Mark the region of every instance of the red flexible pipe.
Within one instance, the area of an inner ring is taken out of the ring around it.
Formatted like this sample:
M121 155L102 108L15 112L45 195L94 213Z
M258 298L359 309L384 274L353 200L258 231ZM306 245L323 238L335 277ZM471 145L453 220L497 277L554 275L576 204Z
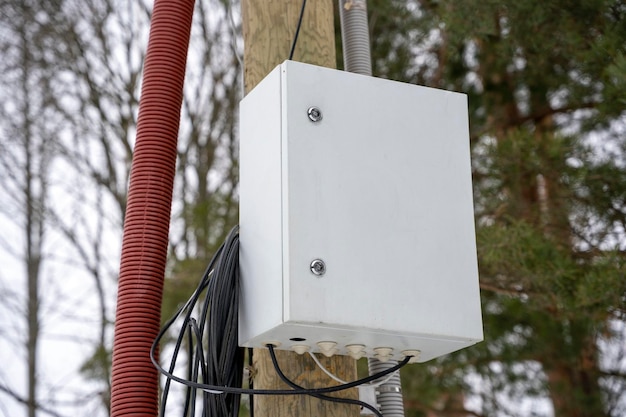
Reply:
M145 63L137 129L137 134L130 177L130 182L124 228L119 280L112 368L111 416L158 416L158 374L150 360L150 348L159 330L164 274L166 261L180 114L187 54L194 4L194 0L155 0Z

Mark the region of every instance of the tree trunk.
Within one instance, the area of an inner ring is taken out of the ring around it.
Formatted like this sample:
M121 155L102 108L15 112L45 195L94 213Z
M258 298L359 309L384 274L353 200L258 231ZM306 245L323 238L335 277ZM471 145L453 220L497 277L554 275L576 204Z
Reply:
M33 141L32 111L30 103L30 73L32 62L30 55L29 35L27 31L26 17L21 26L22 36L22 65L21 87L24 99L22 112L23 116L23 146L25 162L24 176L25 231L26 243L25 264L27 276L27 311L26 315L27 333L26 349L27 353L27 401L28 417L36 417L37 403L36 397L37 391L37 349L39 337L39 275L41 259L41 246L43 234L42 213L44 186L39 170L45 169L41 166L36 166L36 145ZM28 6L24 6L24 16L30 16Z
M301 7L301 1L269 0L242 0L244 47L244 80L246 92L250 91L258 83L275 67L288 58ZM317 65L336 68L333 10L332 0L308 2L293 59ZM359 415L359 407L325 402L307 396L257 396L254 400L254 415L275 417L296 415L300 417L315 416L344 417ZM277 351L278 361L286 375L305 387L318 387L336 384L317 367L309 356L286 351ZM255 349L253 357L255 371L254 388L270 389L287 388L275 373L267 349ZM342 379L349 380L356 378L356 365L354 360L346 356L335 356L331 358L321 358L325 366ZM358 398L357 390L353 389L342 394L350 398Z
M555 417L600 417L608 415L603 403L603 393L599 383L598 354L598 348L594 337L585 334L581 330L585 327L571 322L568 326L564 326L563 333L570 341L554 347L562 349L560 357L555 351L554 361L548 363L544 361L551 399L553 403ZM576 352L570 356L567 351ZM574 347L566 346L573 343Z

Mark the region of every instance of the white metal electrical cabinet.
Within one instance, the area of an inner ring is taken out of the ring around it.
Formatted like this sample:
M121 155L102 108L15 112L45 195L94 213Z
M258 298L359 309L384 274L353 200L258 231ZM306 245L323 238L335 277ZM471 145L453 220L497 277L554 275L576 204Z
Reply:
M240 247L241 291L239 337L241 346L260 347L271 341L284 349L388 358L401 359L404 351L419 351L420 362L472 345L483 338L476 255L466 95L396 82L288 61L273 70L241 103L240 184Z

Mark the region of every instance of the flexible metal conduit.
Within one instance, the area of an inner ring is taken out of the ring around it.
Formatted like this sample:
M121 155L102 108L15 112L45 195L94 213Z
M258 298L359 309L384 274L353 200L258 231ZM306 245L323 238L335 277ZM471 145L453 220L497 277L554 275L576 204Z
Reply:
M194 0L156 0L154 5L147 52L145 60L135 148L133 158L125 219L120 267L112 365L111 416L158 416L158 374L151 362L149 354L150 348L159 330L164 276L167 249L182 93Z
M366 0L339 0L339 6L343 51L344 67L345 71L372 76L371 54Z
M380 410L384 417L404 417L404 411L403 398L401 388L401 384L399 371L394 372L389 380L376 388L376 395L377 401L380 406ZM372 375L389 369L398 364L398 361L389 361L383 362L374 358L368 358L368 364L369 374Z
M339 0L340 20L341 26L344 67L345 71L371 76L372 71L370 42L366 0ZM377 388L376 398L382 414L386 417L404 417L404 411L400 377L397 371L389 381ZM383 362L375 358L368 358L368 365L370 375L390 368L397 365L398 361L391 361Z

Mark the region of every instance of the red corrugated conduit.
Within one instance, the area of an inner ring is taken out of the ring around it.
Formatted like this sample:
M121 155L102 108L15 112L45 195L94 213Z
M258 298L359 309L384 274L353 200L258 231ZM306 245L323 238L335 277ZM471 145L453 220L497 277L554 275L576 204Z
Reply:
M122 246L113 353L111 405L111 416L158 416L158 374L150 360L150 348L160 328L160 315L167 250L180 112L187 53L194 4L194 0L155 0L145 63L136 141L131 172Z

